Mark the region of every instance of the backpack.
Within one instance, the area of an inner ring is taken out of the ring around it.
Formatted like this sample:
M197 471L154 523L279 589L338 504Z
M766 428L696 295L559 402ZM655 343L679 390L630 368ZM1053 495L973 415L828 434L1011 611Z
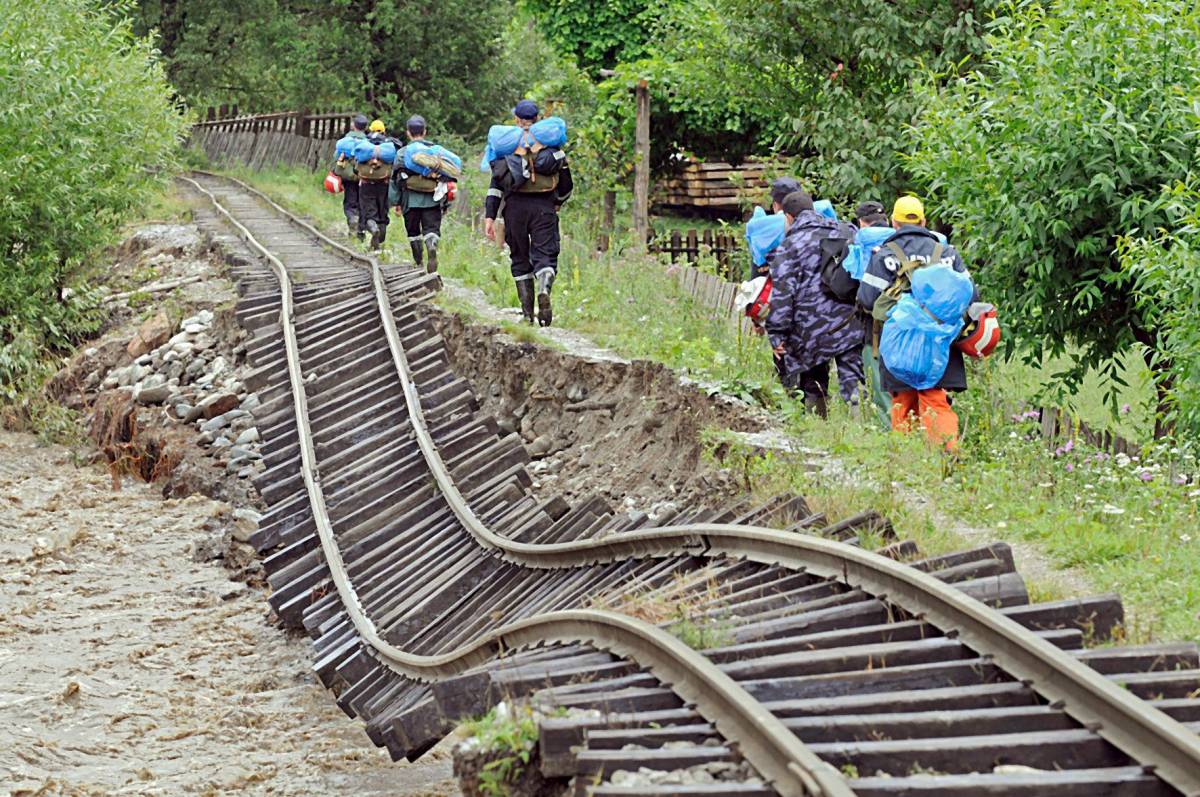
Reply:
M772 289L772 282L770 276L760 276L741 284L736 295L737 306L743 307L745 315L757 324L763 325L770 310L770 297Z
M885 245L899 261L901 267L891 285L879 295L872 310L872 315L875 321L882 323L886 321L891 310L905 293L911 290L911 276L914 271L925 266L939 262L946 247L939 241L935 246L928 261L911 259L895 241L890 241Z
M831 299L844 304L853 304L857 295L859 282L851 277L848 271L844 268L843 263L849 251L850 242L848 238L835 236L820 240L820 263L819 267L822 291Z
M343 153L337 158L330 172L343 180L357 180L358 177L355 171L355 163L354 158Z

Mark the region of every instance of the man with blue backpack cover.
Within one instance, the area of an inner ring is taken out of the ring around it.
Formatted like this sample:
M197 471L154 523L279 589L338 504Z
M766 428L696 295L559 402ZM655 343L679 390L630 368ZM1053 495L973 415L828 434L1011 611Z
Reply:
M556 274L560 244L558 210L571 194L573 183L562 146L543 146L530 132L538 118L539 109L533 101L524 98L512 109L520 137L519 145L513 153L492 159L489 163L492 175L485 201L485 233L489 239L495 239L495 221L503 203L504 237L510 251L511 267L524 320L533 324L535 290L537 299L537 321L542 326L550 326L552 319L551 290Z
M882 245L876 248L861 279L858 295L859 305L871 312L874 323L872 341L875 350L880 352L880 374L882 386L892 396L891 421L893 430L904 432L911 430L912 416L917 416L930 442L950 452L958 450L958 419L949 402L947 391L961 391L967 388L965 365L962 352L952 345L953 335L945 344L946 352L939 350L938 354L946 357L944 369L934 384L915 388L889 372L887 349L880 351L881 334L891 314L905 296L911 294L913 272L926 266L945 265L969 280L963 260L955 249L926 227L924 206L917 197L904 196L896 201L892 214L893 232ZM978 289L972 285L967 291L966 302L979 301ZM962 318L932 318L933 321L961 326Z
M438 197L439 181L434 177L414 173L404 167L404 150L397 154L397 166L393 174L393 182L399 190L399 200L397 205L403 218L414 262L419 269L423 263L423 249L428 252L428 273L437 272L437 250L444 207L444 194ZM423 117L415 114L406 121L406 134L410 144L415 142L430 143L425 139L426 123Z
M349 234L361 240L365 232L365 221L360 211L359 183L355 168L354 150L360 142L366 138L366 131L369 123L366 115L358 114L352 118L351 127L346 136L336 142L335 149L335 161L331 171L342 180L343 192L343 209L347 222Z
M895 233L882 203L868 199L857 206L855 213L858 230L842 264L850 278L860 283L873 253ZM872 334L865 334L862 357L866 382L877 419L885 432L891 428L891 395L883 389L879 367L879 359ZM869 331L872 327L869 313L864 313L864 327Z
M365 227L371 234L371 249L379 250L386 238L387 227L389 223L388 206L388 189L396 152L395 144L387 137L384 123L377 119L370 124L366 140L358 144L355 150L356 170L359 180L359 200Z

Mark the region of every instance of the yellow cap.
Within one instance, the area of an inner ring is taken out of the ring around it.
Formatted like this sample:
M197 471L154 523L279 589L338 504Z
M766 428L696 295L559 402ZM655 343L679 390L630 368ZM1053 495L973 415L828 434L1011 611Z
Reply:
M923 204L916 196L903 196L896 200L892 214L893 221L903 223L912 223L923 224L925 220Z
M381 133L386 132L384 123L381 120L377 119L370 123L369 130L371 132L377 132Z

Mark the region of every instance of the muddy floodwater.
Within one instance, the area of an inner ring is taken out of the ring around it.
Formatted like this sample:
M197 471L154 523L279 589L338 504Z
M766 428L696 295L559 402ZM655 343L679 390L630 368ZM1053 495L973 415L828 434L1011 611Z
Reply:
M358 722L343 715L309 672L310 653L305 639L286 636L268 623L265 593L233 581L218 564L193 561L192 551L206 522L230 508L200 496L165 501L152 486L127 482L117 492L104 468L77 465L67 448L39 446L31 437L0 432L0 795L163 795L186 794L361 795L456 795L447 748L436 749L415 765L395 764L369 743Z

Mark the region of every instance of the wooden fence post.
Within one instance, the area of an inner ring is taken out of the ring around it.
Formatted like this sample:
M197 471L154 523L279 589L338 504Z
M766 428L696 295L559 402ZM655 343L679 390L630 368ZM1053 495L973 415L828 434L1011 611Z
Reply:
M603 207L602 228L598 240L598 247L600 251L608 251L610 246L611 234L614 227L615 219L616 192L613 190L605 190L603 197Z
M635 236L639 247L645 248L649 230L650 122L650 102L647 80L641 79L637 84L635 92L636 100L636 135L634 196L633 219Z

